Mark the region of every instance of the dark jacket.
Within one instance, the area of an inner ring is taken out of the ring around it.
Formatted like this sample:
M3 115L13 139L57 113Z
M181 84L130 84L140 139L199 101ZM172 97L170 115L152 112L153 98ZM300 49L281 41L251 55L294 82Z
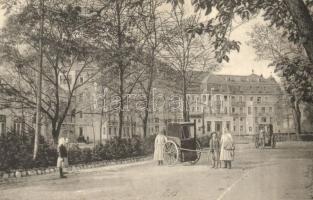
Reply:
M68 156L66 147L65 147L63 144L59 146L59 157L64 158L66 158Z
M210 147L209 147L211 152L216 151L218 152L220 149L220 143L217 137L214 141L213 138L210 139L210 145L209 143Z

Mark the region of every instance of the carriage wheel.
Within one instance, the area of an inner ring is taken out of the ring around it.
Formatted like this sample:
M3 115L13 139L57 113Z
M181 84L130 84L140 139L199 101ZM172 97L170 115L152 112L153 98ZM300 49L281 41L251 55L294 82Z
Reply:
M175 142L171 141L169 141L165 143L164 148L164 163L168 165L172 165L176 164L176 163L178 160L179 155L178 148Z
M193 165L196 164L199 160L201 156L201 146L199 142L197 140L196 142L196 146L197 154L197 158L193 161L189 162Z

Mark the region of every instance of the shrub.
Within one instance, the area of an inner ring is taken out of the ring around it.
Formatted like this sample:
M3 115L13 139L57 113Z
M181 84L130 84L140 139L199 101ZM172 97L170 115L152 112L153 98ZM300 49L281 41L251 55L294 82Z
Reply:
M68 152L68 159L70 164L77 164L81 163L81 150L78 145L71 145L73 146L69 147Z
M142 146L143 150L143 154L146 155L153 154L154 150L154 144L156 136L157 135L149 135L151 136L147 136L143 141L143 145Z
M12 132L0 136L0 171L7 171L15 169L43 168L56 165L58 154L55 146L51 146L45 141L43 137L39 137L39 142L38 155L35 161L32 160L34 135L32 134L21 136ZM85 148L81 149L78 144L72 144L68 149L68 157L70 165L88 163L95 161L119 159L130 157L152 154L154 150L154 146L155 134L143 139L138 136L135 136L129 139L119 138L114 138L105 142L106 143L97 145L93 148Z
M47 167L53 165L55 165L57 157L57 153L55 149L51 148L45 141L43 137L39 137L39 142L38 155L37 159L33 162L33 150L34 142L33 144L34 135L31 133L27 133L22 136L13 132L7 132L7 134L0 137L0 171L9 171L12 169L27 169L35 167Z

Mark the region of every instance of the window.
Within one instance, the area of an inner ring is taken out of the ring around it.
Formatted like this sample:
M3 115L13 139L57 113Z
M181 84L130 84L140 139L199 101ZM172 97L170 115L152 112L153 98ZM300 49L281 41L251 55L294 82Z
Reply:
M211 132L211 121L207 121L207 132Z
M114 127L114 135L117 135L117 129L118 128Z
M198 123L201 123L201 119L198 119Z
M0 122L0 136L5 134L5 122Z
M227 107L224 108L224 113L227 114Z
M255 113L256 115L258 111L258 107L254 107Z
M233 118L234 123L236 120L236 118Z
M257 103L261 103L261 97L257 97Z
M159 123L159 118L155 118L155 123Z
M82 137L83 137L83 127L79 127L79 136Z
M240 119L241 123L243 120L242 116Z
M206 100L206 95L203 95L203 102L207 101Z
M109 127L109 135L111 135L111 127Z
M124 126L123 131L123 137L127 136L126 135L126 128Z
M243 113L243 109L244 108L240 107L240 113Z
M231 97L232 101L235 101L235 96L233 96Z
M272 112L272 107L269 107L269 112Z
M240 131L243 131L243 126L241 124L240 129Z
M251 115L251 107L248 107L248 114Z
M227 120L226 125L227 130L230 130L230 121L228 121Z
M258 119L259 118L255 117L255 123L258 123Z
M228 98L225 94L224 99L224 101L227 101Z
M250 98L250 101L253 101L254 99L254 97L252 95Z
M242 96L239 96L239 102L242 102L243 99Z
M232 113L235 113L235 107L232 107Z
M252 127L249 127L249 132L252 132Z
M220 95L217 95L216 98L216 100L220 100Z
M0 136L4 134L5 134L6 124L6 116L4 115L0 115Z
M84 112L80 111L80 118L83 118L83 113Z
M192 112L195 112L195 107L192 107Z
M15 133L20 134L18 135L22 135L24 128L24 123L18 119L14 122L13 128Z
M209 101L211 101L211 95L209 95L208 98Z
M233 131L236 131L236 126L233 126Z
M266 117L263 117L261 118L262 122L266 122Z
M83 83L84 82L84 78L81 76L79 80L80 80L80 83Z
M155 126L155 131L157 132L161 131L160 130L159 126Z
M262 113L265 113L265 107L262 107Z

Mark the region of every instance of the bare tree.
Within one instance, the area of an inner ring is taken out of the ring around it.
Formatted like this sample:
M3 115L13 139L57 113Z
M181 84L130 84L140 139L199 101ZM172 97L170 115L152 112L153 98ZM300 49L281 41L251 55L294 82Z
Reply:
M196 34L197 33L188 30L194 30L194 26L200 23L201 13L189 16L186 15L182 5L178 4L171 13L171 22L169 26L164 27L168 35L164 50L161 52L164 59L175 72L176 76L172 77L172 80L175 80L174 86L177 88L182 96L183 101L183 120L189 121L187 95L190 89L193 85L197 75L196 71L211 71L217 68L217 64L215 54L209 35L204 36Z
M125 108L126 100L126 95L131 94L144 70L137 63L138 56L135 55L138 53L138 42L136 26L136 22L139 18L138 11L141 5L141 1L135 0L116 0L112 1L100 0L95 0L89 9L92 12L97 13L97 18L94 24L89 27L89 37L97 47L103 52L103 56L99 58L98 62L100 67L107 69L107 68L111 68L111 73L107 74L102 83L118 96L120 101L118 110L119 116L119 128L118 137L122 136L124 113L128 109Z
M93 56L90 56L96 53L91 51L92 49L82 35L80 31L81 23L81 8L70 4L72 2L54 1L50 1L45 4L45 16L42 40L44 46L43 53L43 71L42 75L43 79L42 99L41 112L51 121L53 141L57 143L62 125L71 107L76 91L96 75L97 69L92 69ZM20 11L8 17L7 22L1 33L1 56L2 60L6 66L6 74L2 80L5 84L3 89L5 90L7 95L1 97L3 102L9 103L11 107L19 109L21 104L29 109L33 109L36 104L36 97L38 90L35 79L35 75L38 71L36 66L38 62L36 55L39 53L39 37L41 37L38 30L40 17L37 11L38 5L38 1L33 1L32 3L25 6ZM20 77L23 83L23 90L19 90L15 82L16 75ZM79 81L81 76L86 76L84 82Z
M143 128L143 136L146 137L147 133L147 129L149 114L152 112L151 107L152 91L155 79L158 77L158 69L161 64L160 53L164 47L164 39L166 33L162 31L163 24L167 23L168 17L167 13L164 13L162 6L164 5L164 1L160 0L144 0L139 11L139 16L141 16L141 20L139 20L137 24L138 34L141 39L141 44L142 54L140 54L139 62L140 62L145 70L143 75L139 81L139 91L143 92L144 100L145 104L143 109L139 111L139 115L142 120Z

